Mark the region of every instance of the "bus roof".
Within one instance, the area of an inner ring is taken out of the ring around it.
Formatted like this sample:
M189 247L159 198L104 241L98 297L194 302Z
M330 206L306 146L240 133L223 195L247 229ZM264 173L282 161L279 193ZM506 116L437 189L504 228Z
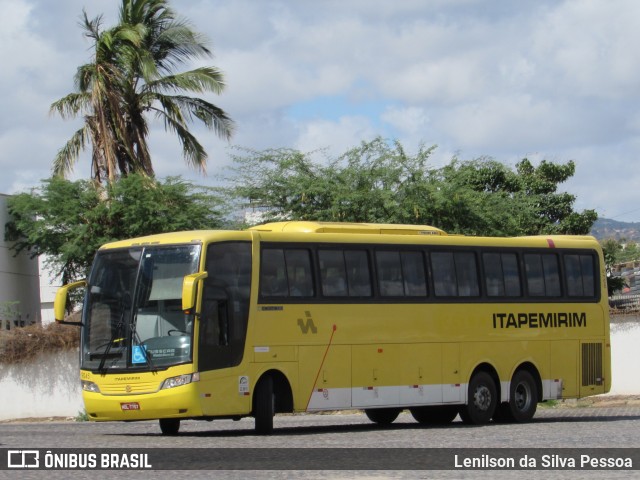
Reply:
M252 227L246 230L201 230L164 233L110 242L103 245L100 249L126 248L153 245L183 244L196 243L206 244L213 241L249 241L257 235L265 239L277 241L320 241L337 242L341 241L354 242L360 241L377 243L389 241L391 243L435 243L441 245L490 246L526 246L552 249L556 247L575 248L593 248L599 244L594 237L582 235L546 235L511 237L482 237L459 235L449 235L441 229L425 225L418 225L322 222L308 221L285 221L268 223ZM385 239L385 235L392 236Z
M251 233L246 231L216 230L194 230L192 231L184 231L154 234L147 236L115 241L104 244L101 249L123 248L136 247L150 245L192 244L205 243L214 240L222 241L229 240L251 240Z
M249 229L262 232L297 233L343 233L366 234L385 234L408 235L448 235L443 230L430 226L422 225L384 224L358 223L322 222L309 221L288 221L284 222L274 222L256 226Z

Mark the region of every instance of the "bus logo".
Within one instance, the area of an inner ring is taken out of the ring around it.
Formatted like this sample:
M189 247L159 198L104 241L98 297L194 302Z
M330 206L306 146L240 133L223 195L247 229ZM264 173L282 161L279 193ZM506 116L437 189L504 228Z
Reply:
M311 333L316 334L317 332L317 328L314 323L311 317L311 313L309 311L305 311L306 321L301 318L297 319L297 323L301 330L302 334L307 334L311 329Z

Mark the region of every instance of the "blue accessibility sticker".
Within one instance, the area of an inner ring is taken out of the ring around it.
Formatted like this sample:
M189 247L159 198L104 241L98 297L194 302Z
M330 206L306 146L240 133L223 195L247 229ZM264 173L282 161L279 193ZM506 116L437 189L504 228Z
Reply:
M132 353L132 363L134 364L145 363L147 362L146 357L146 350L145 346L137 345L138 346L133 346Z

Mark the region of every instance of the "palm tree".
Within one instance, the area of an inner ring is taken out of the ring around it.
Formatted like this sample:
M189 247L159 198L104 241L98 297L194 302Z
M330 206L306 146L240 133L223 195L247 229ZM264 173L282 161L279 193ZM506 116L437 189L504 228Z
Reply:
M66 118L84 114L85 123L56 155L53 168L54 175L63 176L71 170L80 153L90 142L92 146L92 177L98 182L115 180L119 176L136 171L153 177L154 172L147 141L149 130L146 118L150 113L163 120L165 128L176 133L182 145L184 157L187 163L205 173L207 156L203 147L188 129L188 122L198 119L224 139L230 139L234 124L222 109L200 98L180 94L185 91L200 93L210 92L221 93L224 87L223 74L213 67L203 67L180 73L174 73L176 68L195 58L212 56L204 39L170 9L167 0L122 0L118 25L108 30L101 30L101 16L89 21L85 12L82 25L86 36L93 41L94 53L93 62L79 67L75 76L76 91L51 104L51 112Z

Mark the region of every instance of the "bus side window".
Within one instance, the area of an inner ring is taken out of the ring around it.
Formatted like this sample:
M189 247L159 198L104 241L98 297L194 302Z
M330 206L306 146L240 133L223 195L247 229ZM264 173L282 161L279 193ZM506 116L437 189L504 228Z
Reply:
M289 293L291 297L310 297L314 296L313 278L311 268L310 251L302 249L285 249L288 284Z
M260 295L264 297L283 297L288 296L287 276L284 253L283 249L269 249L262 250L260 276Z
M200 331L202 345L210 346L223 346L228 344L229 334L229 314L228 310L229 306L229 301L228 296L223 288L209 285L205 288Z
M529 295L534 296L539 296L557 297L561 295L558 261L556 254L525 254L524 257L526 272L527 283Z
M454 254L457 282L459 296L478 296L479 294L478 273L475 255L473 252L455 252Z
M348 294L344 261L343 252L338 250L318 250L318 256L320 265L321 287L324 296L347 296Z
M372 292L371 279L367 252L363 250L318 250L318 256L320 267L321 287L323 296L344 297L356 297L371 296Z
M453 252L431 252L431 262L433 271L434 287L434 291L435 295L440 297L445 296L453 296L457 295L456 275Z
M348 250L344 252L348 282L349 296L371 296L372 292L371 279L367 252L363 250Z
M401 252L401 258L404 283L404 291L406 296L427 296L427 290L425 266L424 257L422 252Z
M402 269L400 258L400 252L396 251L377 251L375 255L376 261L376 268L378 275L378 285L381 296L404 296L404 291Z
M487 293L488 297L507 296L513 297L521 295L521 289L517 257L516 253L482 253L483 263Z
M567 293L569 296L588 297L595 295L594 268L593 256L586 254L565 254L564 258L567 286Z
M421 252L400 251L377 251L375 255L376 259L376 270L378 274L378 285L381 297L395 297L406 296L410 297L421 296L426 296L427 292L426 285L426 279L423 256Z
M433 271L434 287L436 296L461 296L465 297L474 296L479 296L479 286L476 260L474 252L431 252L431 258Z

